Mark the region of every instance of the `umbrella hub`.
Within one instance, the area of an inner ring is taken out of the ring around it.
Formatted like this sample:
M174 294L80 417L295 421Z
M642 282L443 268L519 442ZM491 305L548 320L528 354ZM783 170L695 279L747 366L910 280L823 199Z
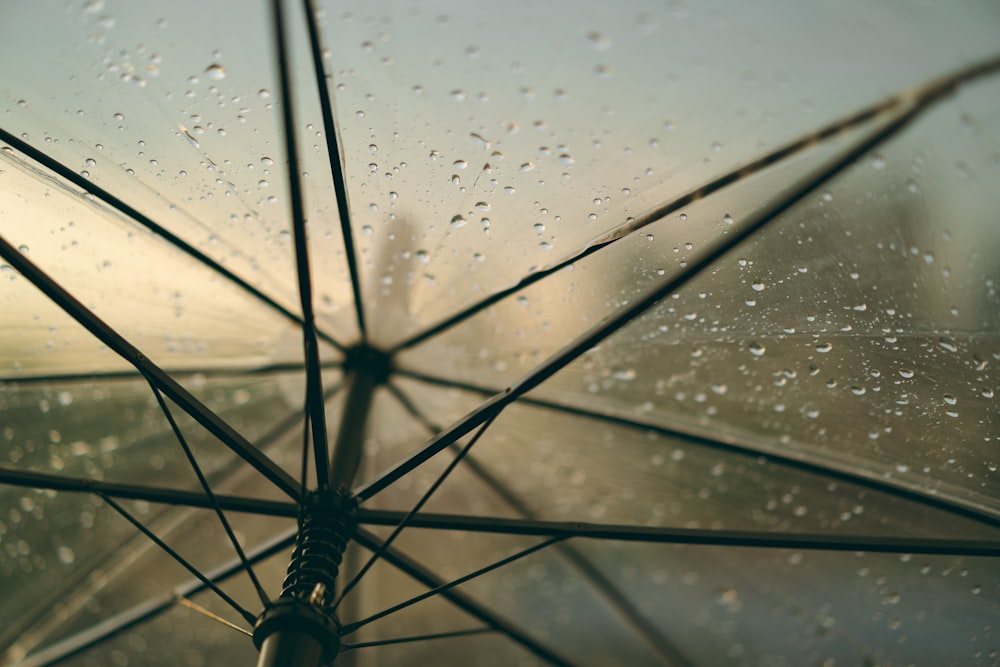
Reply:
M336 580L346 547L356 528L353 502L340 494L313 494L303 506L298 535L280 597L268 604L255 625L253 639L260 652L258 667L317 667L330 664L339 652L341 625L333 608Z
M391 368L391 354L370 345L363 343L346 350L343 365L344 375L359 374L368 377L373 385L381 385L387 381Z

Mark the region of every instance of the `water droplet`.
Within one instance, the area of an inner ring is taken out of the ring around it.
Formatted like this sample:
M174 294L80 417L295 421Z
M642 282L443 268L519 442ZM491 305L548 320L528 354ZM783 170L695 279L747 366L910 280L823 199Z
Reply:
M875 155L872 159L872 165L875 169L879 170L883 170L885 168L887 163L885 158L881 155Z
M269 183L266 179L262 179L258 181L258 188L264 188L269 187Z
M376 153L378 150L378 146L374 144L370 144L369 147L369 151L372 153Z
M815 348L817 352L824 353L829 353L832 349L832 344L828 343L818 343Z
M944 339L939 339L939 345L946 350L950 352L957 352L957 347L951 342Z
M521 172L528 172L534 170L535 166L533 162L527 161L529 162L522 163L519 168Z
M856 386L852 386L851 389L852 394L856 396L861 396L866 393L866 389L862 387Z
M491 148L491 142L490 142L477 133L470 133L471 140L483 148L487 150Z
M60 546L58 549L58 557L61 562L66 565L72 564L75 560L75 553L70 547L64 546Z
M766 347L757 341L749 341L748 348L751 354L755 356L760 357L764 355L766 351Z
M450 96L453 100L462 101L466 99L467 93L463 90L459 89L451 91Z
M723 218L723 223L727 225L731 225L734 224L734 219L729 214L725 214Z
M205 73L208 77L214 80L221 80L226 77L226 73L225 69L221 64L214 63L205 69Z
M604 51L610 49L612 45L612 40L604 35L596 31L592 31L587 34L587 38L593 49Z
M761 292L765 290L766 286L763 282L759 281L752 283L751 287L754 291Z
M475 208L480 211L490 211L490 205L488 202L480 201L475 204Z
M898 372L900 376L906 379L914 378L914 371L909 369L899 369Z
M453 162L453 167L457 169L464 169L468 167L468 161L460 159Z
M454 228L461 228L465 226L468 222L466 218L461 215L454 215L449 224Z

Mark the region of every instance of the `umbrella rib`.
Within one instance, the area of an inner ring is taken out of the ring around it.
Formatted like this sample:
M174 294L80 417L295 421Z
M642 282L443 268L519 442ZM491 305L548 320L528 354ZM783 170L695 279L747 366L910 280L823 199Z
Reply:
M963 504L956 500L944 498L931 492L922 491L908 487L884 478L864 476L847 468L838 467L834 464L816 462L774 451L755 448L750 445L708 437L684 431L641 418L591 410L547 399L522 397L517 401L524 405L547 409L633 429L649 431L695 445L755 457L763 457L777 464L850 483L884 493L891 496L914 502L995 528L1000 528L1000 516L983 510L971 504ZM433 385L463 390L487 396L497 393L496 389L479 386L465 382L441 378L418 372L398 368L393 370L398 375Z
M154 383L150 382L150 387L153 392L159 406L167 420L187 459L195 473L203 490L225 531L248 575L263 605L267 606L269 599L247 558L209 483L204 474L163 396Z
M176 601L180 604L210 619L220 623L249 637L253 638L253 633L244 629L237 625L184 597L178 596Z
M0 377L0 384L26 386L59 382L64 383L146 379L141 372L125 370L121 371L93 372L54 374L31 376L12 376ZM178 368L177 369L163 369L173 377L188 375L208 378L215 377L247 377L285 373L300 372L304 369L304 365L299 363L278 363L255 367ZM342 362L329 362L322 364L323 370L343 368Z
M693 203L831 138L909 104L915 105L917 111L923 110L964 83L980 77L994 74L1000 67L1000 56L901 92L798 138L748 163L738 167L600 236L557 262L529 273L512 286L492 294L391 347L390 353L413 347L446 331L508 297L559 271Z
M489 419L482 423L475 434L448 465L421 497L364 565L345 586L333 604L331 609L336 610L345 597L362 579L379 558L383 557L393 542L442 484L493 423L494 419Z
M306 393L307 415L312 427L313 444L318 488L323 491L329 488L329 457L325 413L316 327L312 299L312 288L304 205L304 198L299 171L299 162L295 126L292 88L287 37L281 0L271 2L275 44L278 62L285 147L288 163L288 178L298 286L302 311L302 325L307 387Z
M506 390L492 397L426 444L423 449L356 490L354 495L361 500L369 498L401 478L486 420L499 414L506 406L543 382L593 347L637 318L664 298L677 291L721 258L825 183L845 170L867 153L898 133L925 110L967 81L1000 70L1000 57L954 74L900 95L912 104L910 108L882 126L807 178L784 197L757 211L744 226L724 235L700 257L691 261L677 274L601 322L541 363Z
M17 150L123 215L146 228L178 249L239 287L289 320L301 326L304 322L298 316L259 289L194 246L115 196L20 138L0 128L0 140ZM319 337L342 352L345 346L328 334L320 332Z
M252 626L256 621L256 616L244 608L232 598L218 587L215 583L157 536L147 527L122 506L109 496L98 494L107 504L158 546L167 554L203 583L238 613L245 620Z
M562 542L554 546L555 552L575 568L612 609L636 634L663 663L678 667L689 667L691 663L632 603L594 564L571 543ZM512 509L526 519L534 519L530 510L508 487L490 473L470 453L465 459L468 469L484 484L503 499ZM432 422L413 402L403 390L391 382L386 386L401 405L433 435L441 428Z
M1000 558L1000 540L936 538L874 535L845 535L744 530L722 530L550 521L426 513L412 519L410 526L415 528L571 539L582 539L659 544L717 546L827 551L858 551L878 553L985 557ZM359 509L357 519L362 525L394 525L403 512Z
M561 657L551 649L524 633L511 623L490 611L466 594L455 590L446 590L440 595L452 604L523 647L536 656L549 663L561 667L571 667L572 663ZM391 547L382 555L384 560L422 584L431 588L438 587L445 582L424 566L395 548ZM374 552L379 549L381 542L376 536L360 528L355 535L355 540L362 546Z
M461 637L491 633L497 632L492 628L474 628L466 630L400 637L388 639L354 643L345 643L341 644L341 651L353 650L365 648L416 642L430 640Z
M449 582L444 583L416 596L367 617L359 621L346 624L342 629L342 635L347 635L371 623L398 612L424 600L441 594L471 580L482 576L559 542L567 538L560 536L554 536L528 548L522 549L511 555Z
M57 491L87 493L121 499L138 500L159 504L205 509L212 509L212 503L203 493L151 486L107 482L82 478L76 478L24 470L16 470L0 467L0 484L19 487ZM216 502L225 510L263 516L296 517L298 505L289 501L272 501L233 495L215 494Z
M178 604L180 598L188 598L208 590L210 586L199 579L195 579L181 585L169 593L152 598L114 616L99 624L59 641L18 663L18 667L49 667L64 661L168 611ZM290 547L296 538L297 529L284 533L250 551L248 557L251 563L256 564ZM244 566L238 559L234 559L205 574L206 578L213 584L221 583L241 572Z
M298 483L261 451L255 447L227 423L192 395L111 327L85 306L36 265L18 251L4 238L0 235L0 255L58 306L116 353L132 365L144 376L200 424L290 497L297 498L299 494Z
M341 152L333 110L333 103L326 80L326 73L324 69L321 42L313 0L303 0L318 94L323 117L324 131L342 235L351 282L357 323L363 345L367 339L367 331L356 250L352 228L350 211Z

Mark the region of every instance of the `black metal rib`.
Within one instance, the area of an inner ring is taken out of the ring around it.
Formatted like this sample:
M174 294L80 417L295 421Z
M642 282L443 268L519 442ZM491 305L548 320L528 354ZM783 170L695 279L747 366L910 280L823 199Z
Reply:
M109 496L101 495L102 499L118 513L158 546L174 560L186 569L238 613L245 620L252 626L256 621L256 616L248 611L222 590L204 574L163 541L122 506Z
M311 52L322 113L327 149L341 228L352 288L356 317L362 344L367 342L367 333L359 271L353 234L343 165L336 124L334 118L333 105L325 72L319 31L313 0L302 0L308 28Z
M833 463L816 462L775 451L758 449L750 445L708 437L667 427L652 420L606 412L600 412L547 399L521 397L517 403L568 414L618 426L651 432L698 446L759 458L763 457L777 464L870 489L996 528L1000 528L1000 517L972 504L963 504L960 500L945 498L932 492L910 488L897 481L883 477L867 476L847 467L838 467ZM433 385L472 392L485 396L491 396L499 392L495 389L402 369L395 369L397 375Z
M571 663L543 644L527 635L511 623L459 591L447 590L440 594L452 604L518 644L540 659L559 667L572 667ZM446 583L432 572L418 562L394 548L390 547L383 555L384 560L422 584L432 589ZM354 538L360 545L373 552L379 549L382 541L364 529L359 529Z
M292 225L295 248L297 279L303 316L302 323L307 385L306 400L312 435L318 488L324 491L329 488L329 455L318 346L312 300L312 289L303 194L299 169L299 163L295 127L293 97L287 37L281 0L273 0L271 4L275 43L279 72L283 127L288 165L288 176Z
M1000 69L1000 56L998 58L928 84L920 89L901 94L912 106L822 167L815 171L779 200L757 210L745 225L720 238L700 257L689 262L685 268L662 284L603 321L537 366L508 389L488 400L430 441L423 449L360 488L354 494L362 501L371 497L432 457L484 421L498 415L506 406L543 382L591 348L625 326L668 295L678 290L714 263L832 178L843 172L863 156L895 135L934 103L955 90L960 84Z
M189 598L207 590L209 586L199 580L191 580L170 592L148 600L112 617L101 623L53 644L18 663L18 667L49 667L58 664L125 632L170 610L178 603L179 598ZM284 533L248 552L248 559L251 564L256 564L287 549L293 544L297 534L297 529ZM206 578L214 584L219 584L243 571L243 566L237 558L205 574Z
M332 606L335 610L345 597L362 579L379 558L383 556L392 543L407 526L462 460L469 451L485 433L494 421L491 419L484 422L476 433L439 475L412 508L396 526L380 547L365 564L345 586Z
M18 487L68 492L89 493L121 499L138 500L159 504L206 509L212 509L211 502L204 493L144 485L125 484L62 476L24 470L14 470L0 467L0 484ZM216 494L215 498L223 510L266 516L296 517L298 504L288 501L274 501L220 494Z
M0 385L25 386L53 383L66 383L146 379L139 371L121 370L123 371L93 372L15 376L0 377ZM207 378L220 377L243 377L264 376L274 374L301 372L306 367L300 363L278 363L254 367L178 368L165 369L172 377L187 376L199 376ZM344 365L340 362L326 362L322 364L323 370L339 369Z
M547 521L423 513L414 518L409 525L414 528L529 536L586 539L649 543L830 551L855 551L862 552L953 556L1000 557L1000 540L959 539L877 535L873 536L756 531L698 529ZM359 524L393 526L402 512L359 509L357 517Z
M693 190L614 229L560 260L548 266L535 270L510 287L494 293L397 344L390 349L390 354L415 346L447 330L535 283L646 227L691 204L830 138L912 102L918 94L923 98L916 102L922 108L930 105L940 96L946 94L959 85L978 77L994 73L1000 66L1000 58L996 58L934 81L914 90L907 90L861 110L790 142Z
M0 128L0 140L33 160L130 219L146 228L200 263L211 269L291 321L301 325L303 321L292 312L251 284L189 243L107 191L18 137ZM343 352L344 346L327 333L320 333L320 338Z
M587 558L570 542L561 542L553 546L556 553L575 569L579 574L632 631L644 642L649 650L665 665L676 667L692 667L692 663L633 603L621 590L606 577L604 573ZM512 508L520 516L527 519L535 519L527 506L500 480L491 473L470 453L464 459L468 470ZM391 393L410 415L419 422L432 434L439 432L440 427L432 422L412 401L407 394L393 383L386 385Z
M0 255L55 303L116 353L127 361L175 403L223 443L261 473L276 486L292 498L298 498L298 483L282 469L223 420L192 395L119 334L0 236Z
M269 599L253 569L247 560L246 556L209 483L204 474L163 396L154 384L150 381L150 387L162 412L166 418L188 461L196 475L202 488L234 549L239 559L243 565L261 601L262 605L267 606Z
M392 645L447 638L453 638L492 633L497 632L491 628L475 628L472 629L430 634L402 637L364 642L341 644L341 651L354 650L364 648Z
M511 555L449 582L444 583L425 592L365 618L361 620L344 625L342 629L342 635L347 635L371 623L391 615L429 598L439 595L462 584L505 566L552 545L564 539L563 537L552 537L530 547L521 550Z
M574 533L568 537L672 543L716 544L715 539L745 540L734 546L760 546L781 548L850 549L908 553L922 543L939 548L939 553L954 555L992 555L987 553L950 552L949 545L957 549L962 545L997 549L1000 542L984 540L957 540L898 537L834 536L818 535L804 543L795 544L795 534L743 531L725 531L643 527L572 522L551 522L528 519L519 520L422 513L410 519L409 526L413 528L542 536L553 536ZM162 488L120 484L0 468L0 483L20 487L73 492L93 493L106 497L142 500L154 503L210 509L210 504L203 494ZM227 495L217 495L220 506L229 511L245 512L265 516L296 517L298 509L295 503L263 500ZM358 508L357 519L361 525L398 526L407 512ZM769 540L780 539L783 543L749 543L757 535ZM844 546L821 546L821 540L832 540Z

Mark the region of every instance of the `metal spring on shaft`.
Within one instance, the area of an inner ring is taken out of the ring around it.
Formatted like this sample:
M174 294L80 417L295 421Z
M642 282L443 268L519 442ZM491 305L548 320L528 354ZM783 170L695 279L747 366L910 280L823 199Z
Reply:
M333 601L336 579L346 546L353 533L355 526L352 516L337 505L320 507L318 503L310 503L304 509L299 532L284 582L281 597L308 600L320 607L325 607Z

